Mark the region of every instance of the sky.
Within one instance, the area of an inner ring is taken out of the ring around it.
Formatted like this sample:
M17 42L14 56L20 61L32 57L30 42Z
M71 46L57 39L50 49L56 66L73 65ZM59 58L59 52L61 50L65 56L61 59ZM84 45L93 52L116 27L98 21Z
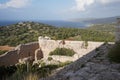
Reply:
M107 17L120 16L120 0L0 0L0 21L13 20L68 20L73 19L90 18L100 18Z

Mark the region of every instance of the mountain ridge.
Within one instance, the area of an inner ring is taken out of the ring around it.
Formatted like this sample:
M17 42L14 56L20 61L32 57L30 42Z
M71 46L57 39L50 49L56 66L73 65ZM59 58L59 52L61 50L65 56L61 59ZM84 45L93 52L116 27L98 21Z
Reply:
M119 18L120 16L115 16L113 17L100 18L91 18L81 19L77 18L79 19L71 19L70 21L76 22L80 22L94 24L100 24L111 23L115 23L117 18Z

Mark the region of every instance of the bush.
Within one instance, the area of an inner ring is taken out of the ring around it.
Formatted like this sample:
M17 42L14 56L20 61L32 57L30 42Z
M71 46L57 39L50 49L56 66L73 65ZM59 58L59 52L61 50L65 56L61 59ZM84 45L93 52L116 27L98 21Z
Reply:
M43 67L47 64L44 62L43 62L41 63L41 67Z
M88 41L85 41L85 47L87 50L88 45Z
M52 57L48 57L48 61L50 61L54 59Z
M63 48L56 48L54 51L50 52L49 56L50 55L59 55L68 56L72 56L76 53L71 49Z
M7 66L9 67L4 66L0 66L0 80L6 80L6 77L8 77L14 74L17 69L18 68L14 65L12 66Z
M0 50L0 55L4 54L4 53L8 51L6 50Z
M37 74L29 73L28 72L27 76L24 76L24 80L39 80L39 76Z
M115 62L120 63L120 44L115 44L112 49L111 48L108 54L108 56L109 60Z
M67 61L62 63L61 64L60 62L59 67L63 67L70 64L71 63L73 62L71 61Z
M43 61L42 64L44 66L39 67L39 65L37 64L32 65L32 70L28 72L27 71L27 65L25 64L19 64L12 66L8 67L2 66L0 68L0 80L37 80L41 78L43 78L49 76L52 72L53 71L58 68L61 67L65 66L71 63L70 61L67 61L63 63L62 62L59 64L53 64L45 65L45 64Z

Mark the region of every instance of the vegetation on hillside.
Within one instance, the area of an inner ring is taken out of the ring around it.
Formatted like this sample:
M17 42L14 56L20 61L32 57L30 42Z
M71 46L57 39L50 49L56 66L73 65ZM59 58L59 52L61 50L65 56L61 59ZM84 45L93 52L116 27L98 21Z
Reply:
M4 54L4 53L8 51L6 50L0 50L0 55Z
M87 29L91 30L95 30L105 32L114 32L115 30L115 28L116 24L114 23L110 23L112 24L94 24L87 28Z
M37 41L39 36L48 36L52 38L53 39L62 39L60 40L64 39L75 40L92 41L114 41L114 35L113 30L111 31L112 30L106 31L97 30L94 28L91 29L87 28L83 29L77 28L64 28L66 27L60 28L56 27L40 23L30 22L21 22L23 23L19 23L12 25L2 27L4 26L1 26L0 29L0 45L6 45L15 46L21 44L30 42ZM111 29L110 25L108 25L107 26L109 26L109 29ZM106 26L105 24L105 28Z

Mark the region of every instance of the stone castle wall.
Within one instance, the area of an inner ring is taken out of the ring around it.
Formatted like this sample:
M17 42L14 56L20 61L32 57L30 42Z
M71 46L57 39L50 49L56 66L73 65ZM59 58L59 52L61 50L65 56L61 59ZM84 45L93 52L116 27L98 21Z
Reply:
M19 55L18 57L17 50L13 50L8 52L7 52L4 54L0 56L0 66L5 65L6 66L13 65L17 63L18 63Z
M47 59L49 55L49 53L59 47L60 48L61 47L73 49L76 53L75 55L71 57L63 56L54 56L56 55L52 56L51 57L55 60L57 60L62 62L69 61L74 61L83 56L87 54L95 49L103 44L103 42L88 42L88 46L86 50L86 48L84 48L83 44L86 42L82 41L64 41L65 42L64 46L61 42L63 41L62 40L43 40L39 39L39 45L43 52L45 60L46 59Z
M70 61L74 61L85 55L86 55L90 52L94 50L98 47L102 45L104 43L102 42L88 42L88 46L86 50L86 48L84 48L83 43L84 45L84 41L64 41L65 44L63 46L62 41L63 40L44 40L39 39L39 43L37 42L36 42L25 44L20 45L15 48L15 50L11 51L8 52L0 56L0 66L2 65L6 65L6 66L15 64L19 62L20 61L26 60L25 59L30 57L32 60L36 60L38 59L40 60L44 55L44 59L47 59L49 57L49 53L59 47L59 48L63 47L73 49L76 53L75 55L71 57L63 56L50 56L55 60L63 62Z
M38 42L31 42L33 43L24 44L20 45L15 48L16 49L8 52L7 52L4 54L0 56L0 66L5 65L6 66L13 65L19 62L20 59L21 61L25 59L25 58L32 57L30 58L34 60L35 58L35 52L39 47L39 46ZM42 53L38 53L41 55L37 56L38 59L41 59L43 57Z
M31 43L25 44L22 44L17 47L16 46L16 50L18 50L18 54L20 59L23 59L27 57L32 57L33 60L35 55L36 54L34 54L36 49L40 48L39 47L39 44L35 42Z

